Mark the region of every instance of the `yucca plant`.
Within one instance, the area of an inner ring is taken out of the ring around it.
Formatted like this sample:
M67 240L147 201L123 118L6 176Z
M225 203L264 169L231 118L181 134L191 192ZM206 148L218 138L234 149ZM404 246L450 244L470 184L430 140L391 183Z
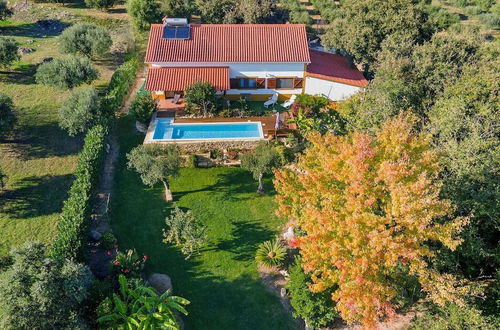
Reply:
M256 261L260 264L267 267L278 267L283 265L286 254L286 250L282 242L278 239L273 239L273 240L262 242L264 243L260 244L255 257Z

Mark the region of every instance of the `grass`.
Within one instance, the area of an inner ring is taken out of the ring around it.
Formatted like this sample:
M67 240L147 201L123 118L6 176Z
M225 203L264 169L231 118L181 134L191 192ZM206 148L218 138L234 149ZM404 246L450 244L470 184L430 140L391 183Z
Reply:
M21 47L29 47L35 51L25 55L10 68L1 68L0 73L0 92L5 93L13 99L18 120L13 136L0 142L0 165L9 177L6 190L0 193L0 256L6 254L13 247L34 240L50 243L54 234L60 211L73 178L72 174L76 165L77 156L82 144L82 136L71 138L58 127L57 111L60 104L68 95L68 91L60 91L50 87L36 84L34 77L37 66L44 58L51 57L55 58L64 56L58 52L58 33L43 31L31 20L9 20L0 21L0 36L12 38L19 42ZM121 58L119 54L110 54L94 62L101 75L95 86L106 86L115 68L120 64ZM92 21L92 17L84 17L85 10L81 10L81 16L71 16L71 21L62 22L67 25L83 19ZM60 10L48 4L34 5L33 9Z
M176 247L162 243L162 230L165 225L165 217L171 212L172 204L164 201L161 186L150 188L142 184L138 175L127 169L125 155L129 150L142 142L144 136L132 132L133 120L127 117L121 120L119 128L121 155L116 169L114 191L111 202L111 216L113 230L117 237L121 249L136 248L138 252L150 256L145 268L148 273L158 272L168 274L172 279L175 294L186 298L192 302L188 307L190 313L185 319L188 329L294 329L295 324L284 310L277 297L267 291L260 281L254 259L258 244L275 236L284 221L274 215L275 204L270 179L265 182L270 192L268 196L256 195L256 183L249 173L239 168L223 167L207 169L182 169L179 177L171 181L175 201L183 209L190 209L208 227L208 243L200 255L186 260Z

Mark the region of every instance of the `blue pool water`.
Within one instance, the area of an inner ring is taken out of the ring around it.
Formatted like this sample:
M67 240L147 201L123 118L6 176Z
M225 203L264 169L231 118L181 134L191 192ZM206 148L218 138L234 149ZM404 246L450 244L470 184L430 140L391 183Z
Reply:
M255 139L262 138L261 124L256 122L205 123L181 124L172 123L172 119L158 119L152 140L164 139L173 140L184 140L197 139L201 140L210 139Z

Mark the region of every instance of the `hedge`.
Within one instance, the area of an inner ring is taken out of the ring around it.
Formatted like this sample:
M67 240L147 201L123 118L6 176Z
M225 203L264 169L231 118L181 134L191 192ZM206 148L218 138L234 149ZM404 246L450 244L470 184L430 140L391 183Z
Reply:
M85 253L85 248L90 215L92 210L93 197L97 186L103 158L108 127L112 122L104 119L88 131L84 141L83 149L78 158L77 168L75 172L75 179L69 191L69 197L64 203L60 220L57 226L56 236L50 252L53 257L73 259L83 261ZM133 56L116 70L112 77L102 103L110 117L122 104L127 93L134 82L138 64L137 57Z

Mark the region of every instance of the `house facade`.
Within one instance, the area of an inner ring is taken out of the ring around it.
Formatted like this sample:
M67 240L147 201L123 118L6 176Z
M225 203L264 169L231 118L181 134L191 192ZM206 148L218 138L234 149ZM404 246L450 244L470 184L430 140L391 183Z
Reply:
M167 19L163 24L152 24L145 61L148 66L146 89L152 92L153 97L160 99L168 99L183 93L187 86L197 81L206 81L212 84L220 95L233 100L242 97L254 101L264 101L277 92L281 101L297 94L324 95L335 101L347 98L365 86L368 82L359 71L350 67L347 59L337 55L309 50L305 26L301 24L193 24L189 25L185 19Z

